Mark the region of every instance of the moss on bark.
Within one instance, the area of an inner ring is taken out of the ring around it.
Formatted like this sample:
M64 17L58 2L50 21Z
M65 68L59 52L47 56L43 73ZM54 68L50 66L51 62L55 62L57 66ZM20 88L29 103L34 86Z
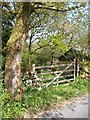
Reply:
M12 33L9 40L8 40L7 44L6 48L7 46L7 54L5 66L5 83L7 88L9 92L14 94L17 89L17 87L18 89L20 85L21 87L21 66L22 54L26 38L26 33L28 32L29 28L29 19L31 12L31 7L30 3L20 3L19 6L19 10L17 16L17 20L12 32Z

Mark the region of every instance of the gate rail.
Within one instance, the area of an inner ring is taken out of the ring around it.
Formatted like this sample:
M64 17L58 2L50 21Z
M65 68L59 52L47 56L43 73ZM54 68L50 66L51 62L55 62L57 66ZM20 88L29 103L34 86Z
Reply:
M41 66L35 67L35 70L37 74L37 78L39 78L38 81L39 79L42 83L42 86L46 86L47 87L51 85L55 85L56 84L57 85L61 83L65 83L69 82L74 81L77 75L80 75L78 74L79 70L79 67L76 67L77 65L76 59L75 58L73 62L68 61L64 63L63 62L62 60L61 64L57 65L45 66ZM53 69L55 69L59 68L60 69L61 67L61 70L59 70L55 71L55 70L53 72ZM43 76L48 76L46 78ZM43 71L44 69L44 73ZM64 74L66 75L63 75Z

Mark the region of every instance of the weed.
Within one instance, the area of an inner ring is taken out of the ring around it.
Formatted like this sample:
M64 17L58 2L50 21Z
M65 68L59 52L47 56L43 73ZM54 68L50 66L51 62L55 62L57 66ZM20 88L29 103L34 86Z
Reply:
M22 101L15 101L11 102L10 99L9 93L8 95L6 88L5 90L3 83L0 87L1 96L0 97L3 99L0 102L1 102L2 110L2 118L16 118L21 116L22 118L23 116L23 114L30 108L34 110L35 109L47 109L51 106L57 102L61 102L63 101L79 95L84 94L87 92L87 84L88 84L87 80L81 79L80 77L78 78L68 86L52 86L47 88L43 87L40 91L38 90L34 87L27 86L26 89L26 91L24 97ZM0 115L1 117L1 113L0 111Z

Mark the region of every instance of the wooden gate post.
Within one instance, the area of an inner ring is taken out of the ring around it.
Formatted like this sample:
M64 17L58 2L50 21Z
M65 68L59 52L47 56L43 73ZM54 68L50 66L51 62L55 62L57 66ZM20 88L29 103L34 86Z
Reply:
M76 59L74 59L74 80L75 82L76 74Z
M77 78L79 75L79 59L77 59Z

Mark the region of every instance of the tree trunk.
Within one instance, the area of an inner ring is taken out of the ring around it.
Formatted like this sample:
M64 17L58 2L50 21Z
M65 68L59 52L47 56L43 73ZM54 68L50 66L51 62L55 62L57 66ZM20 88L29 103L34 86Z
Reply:
M31 53L31 49L32 39L33 35L31 34L29 42L29 48L28 52L29 56L29 63L28 61L29 65L29 70L32 66L32 60Z
M24 3L16 3L19 5L19 9L17 17L17 19L15 27L14 27L10 38L7 43L7 54L5 66L5 83L6 87L11 94L13 93L13 95L16 91L16 90L20 89L19 90L21 89L19 88L21 85L21 66L22 54L24 46L26 39L26 33L28 32L29 28L29 19L31 12L31 4L26 2Z

